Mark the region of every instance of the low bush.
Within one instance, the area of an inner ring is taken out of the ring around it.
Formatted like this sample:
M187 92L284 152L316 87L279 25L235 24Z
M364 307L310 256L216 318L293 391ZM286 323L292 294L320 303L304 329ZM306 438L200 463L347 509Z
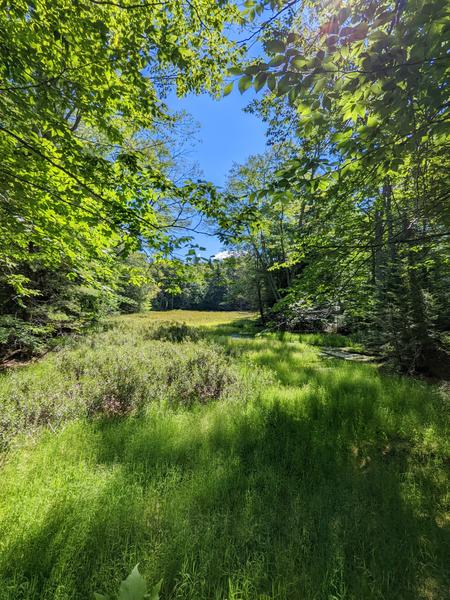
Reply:
M172 321L162 321L151 326L145 331L144 336L145 339L158 340L162 340L174 342L181 342L187 340L195 341L199 339L200 335L198 331L184 323Z
M206 403L212 400L216 400L226 395L230 397L232 388L238 383L238 372L220 347L214 345L202 343L194 346L185 344L177 360L170 363L167 373L168 398L172 404L181 404L190 407L194 402Z
M244 366L218 345L205 341L181 340L177 334L174 342L148 338L148 328L125 333L120 327L88 337L77 346L65 348L32 365L3 374L0 380L0 445L6 447L19 432L33 433L43 426L55 428L68 420L79 417L111 419L141 413L151 404L158 403L170 408L189 407L196 403L204 404L212 401L238 399L243 402L255 395L267 379L263 371L257 368L243 375Z

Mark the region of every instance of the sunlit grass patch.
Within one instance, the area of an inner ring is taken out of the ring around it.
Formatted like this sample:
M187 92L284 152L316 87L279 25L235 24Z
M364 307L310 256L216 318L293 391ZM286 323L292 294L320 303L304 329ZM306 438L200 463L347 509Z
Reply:
M132 325L140 325L143 323L150 323L160 321L172 321L183 322L189 325L197 325L203 327L210 327L231 324L236 321L253 319L255 317L254 313L234 311L223 312L178 310L170 310L168 311L152 311L116 317L114 320Z
M303 342L311 346L322 346L337 347L352 348L353 350L362 351L363 347L360 343L351 336L346 336L333 333L300 333L284 332L263 332L258 335L271 339L275 339L280 341Z

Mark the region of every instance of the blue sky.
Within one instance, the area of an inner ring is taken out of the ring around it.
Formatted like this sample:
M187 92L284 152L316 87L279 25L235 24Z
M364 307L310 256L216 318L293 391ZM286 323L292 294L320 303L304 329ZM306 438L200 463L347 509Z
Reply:
M243 163L249 155L261 152L265 149L265 125L256 116L243 112L243 108L254 98L254 92L249 90L241 96L236 87L231 94L219 100L215 100L207 95L197 96L190 96L181 99L174 97L168 98L168 104L172 110L184 110L192 115L195 121L199 122L200 128L198 136L200 140L191 153L190 158L197 162L203 173L203 178L221 187L226 183L227 174L234 163ZM209 237L197 235L195 241L207 249L202 255L209 256L218 252L222 247L218 239Z

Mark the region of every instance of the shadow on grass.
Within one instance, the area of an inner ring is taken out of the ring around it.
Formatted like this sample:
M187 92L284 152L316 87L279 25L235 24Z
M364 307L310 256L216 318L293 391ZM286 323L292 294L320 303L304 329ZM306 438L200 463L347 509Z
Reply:
M445 456L438 445L427 446L421 433L426 431L443 432L436 398L426 397L420 386L407 396L396 380L379 380L365 368L345 365L346 374L306 367L304 389L282 389L264 402L248 406L216 404L186 413L151 413L145 418L106 424L74 424L57 436L44 438L45 452L35 454L34 463L11 464L10 477L22 471L22 483L9 484L21 511L10 516L21 521L12 540L5 529L0 568L4 581L0 598L87 599L94 590L112 593L120 580L137 561L150 582L164 577L163 598L192 599L231 598L348 599L444 599L448 586L449 531L443 516L447 483ZM37 494L50 489L47 503L35 503ZM33 489L29 492L25 483L33 476ZM294 351L282 360L296 360Z
M95 591L113 594L121 580L137 562L150 582L164 578L163 598L194 600L274 598L295 600L444 599L449 582L446 560L450 553L448 508L445 504L448 487L448 459L445 453L445 421L438 398L431 388L397 377L381 377L374 367L319 358L318 351L296 340L225 338L232 333L251 333L255 322L238 318L233 324L211 328L206 333L257 364L272 369L280 384L265 391L264 398L249 405L217 403L190 411L166 412L155 407L147 416L110 423L74 423L58 435L46 435L30 453L19 454L5 469L0 494L8 508L0 512L0 576L0 599L86 600Z
M240 317L232 320L227 323L203 327L198 327L206 337L216 337L234 335L250 336L256 334L262 330L261 324L257 318Z

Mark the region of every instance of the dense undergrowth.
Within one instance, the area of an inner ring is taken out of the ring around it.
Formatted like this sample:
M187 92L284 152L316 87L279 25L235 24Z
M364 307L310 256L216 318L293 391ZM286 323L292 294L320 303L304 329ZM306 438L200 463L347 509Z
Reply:
M114 595L120 581L137 562L147 581L163 580L161 597L175 599L386 599L444 599L449 585L448 568L450 512L448 488L449 442L449 399L438 387L400 377L382 375L375 366L322 357L319 345L339 345L324 337L260 335L252 338L253 322L222 314L176 313L170 316L201 326L196 330L151 323L168 318L159 314L121 318L112 329L32 365L1 377L2 398L18 411L7 418L14 424L27 405L45 407L46 422L21 422L17 428L6 426L9 445L0 476L0 599L87 599L95 590ZM112 397L126 399L126 410L109 410ZM205 381L221 382L217 388L204 386Z
M251 372L231 361L224 349L196 328L174 321L145 322L119 319L111 322L108 330L92 334L81 341L77 339L67 340L65 346L59 351L25 369L12 370L0 379L0 403L2 410L0 421L0 448L5 449L20 434L33 435L43 427L54 429L75 418L108 419L129 415L141 416L155 403L173 408L180 405L187 407L220 399L247 401L260 388L266 377L261 370Z

